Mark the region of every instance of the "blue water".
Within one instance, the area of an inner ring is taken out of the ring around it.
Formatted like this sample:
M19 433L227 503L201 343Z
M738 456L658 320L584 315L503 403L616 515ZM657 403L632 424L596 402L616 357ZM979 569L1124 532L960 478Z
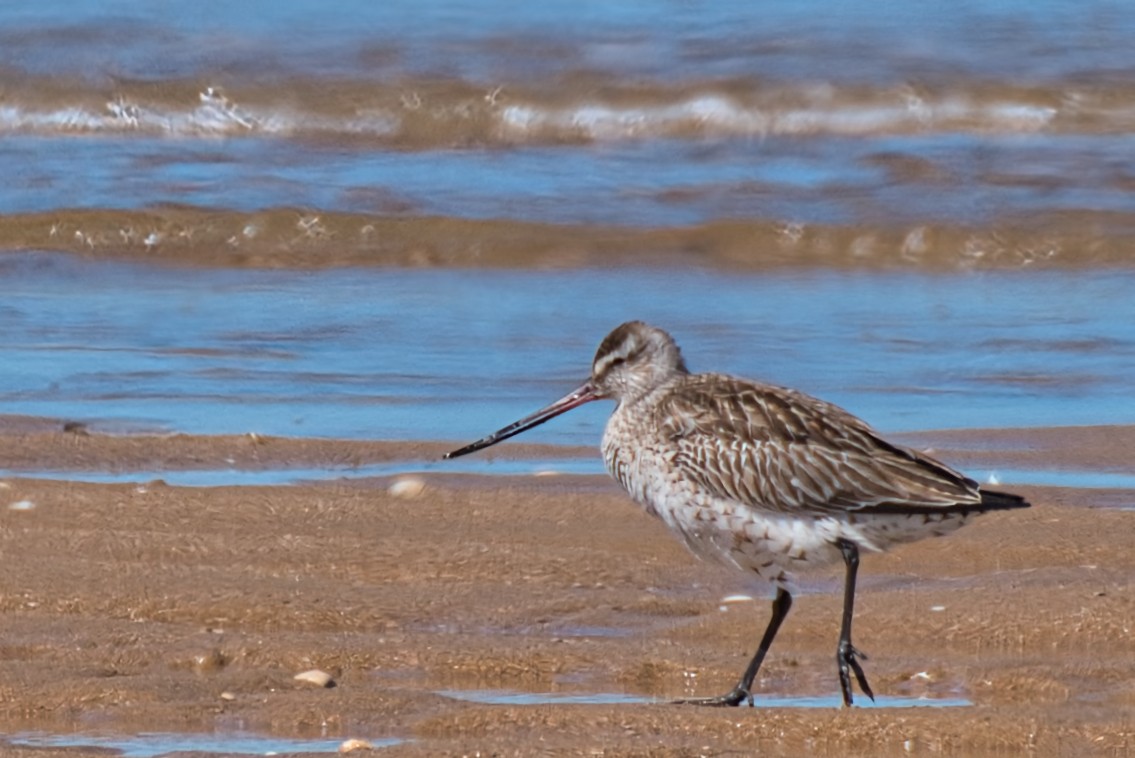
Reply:
M970 2L701 2L640 0L530 3L453 0L324 3L296 0L176 4L66 0L58 3L0 3L0 176L0 214L77 208L136 209L169 202L240 211L277 207L403 215L436 215L585 224L670 225L759 218L806 224L986 223L1061 211L1129 212L1135 114L1131 111L1130 40L1135 38L1135 6L1124 0L974 0Z
M809 3L727 2L560 0L541 3L389 0L379 3L351 0L330 5L312 0L226 2L207 0L190 4L140 3L129 0L68 0L52 3L6 4L0 13L0 63L42 71L108 72L123 76L186 75L245 68L263 72L298 71L341 75L371 65L381 73L443 72L488 79L505 74L535 76L572 68L615 66L637 76L722 77L760 71L763 76L812 80L886 78L897 80L958 69L1033 78L1083 69L1119 70L1130 54L1129 40L1135 36L1135 13L1125 0L991 0L946 4L925 0L887 0L867 5L830 0ZM61 56L45 29L72 43L67 56Z
M607 331L626 319L641 318L673 331L692 369L722 371L796 387L838 403L885 431L1135 422L1135 274L1124 271L852 274L828 271L739 274L698 270L466 271L462 270L198 271L91 262L66 256L27 255L0 259L5 294L0 306L0 407L6 413L77 419L121 429L385 439L475 439L563 395L586 378L595 348ZM527 434L529 441L597 445L609 407L596 402Z
M616 693L598 693L586 694L564 693L533 693L493 690L447 690L437 693L446 697L478 703L498 705L582 704L603 705L666 703L666 700ZM860 697L855 706L861 708L959 707L972 706L971 702L962 698L914 698L894 696L878 696L874 701ZM754 697L754 708L842 708L842 696L833 695L824 697Z
M19 471L0 468L0 479L26 478L104 483L145 483L160 479L169 485L187 487L262 486L420 474L442 475L471 474L501 476L589 475L604 476L606 472L598 454L590 457L569 459L504 459L492 456L475 456L446 461L407 460L349 467L242 469L233 468L215 469L97 471L39 469ZM983 484L1003 486L1023 485L1099 489L1135 489L1135 473L1110 471L994 468L985 465L966 468L967 474Z
M1133 134L991 136L944 133L930 135L838 137L807 141L786 137L718 140L715 145L671 139L636 141L571 152L571 170L564 171L564 147L518 146L505 153L493 150L400 151L344 149L338 145L287 145L269 137L175 143L153 136L119 136L85 139L14 135L0 141L0 170L22 179L0 185L0 208L9 213L44 212L59 208L143 209L162 201L246 211L285 206L360 213L379 211L395 215L431 215L538 222L640 226L691 225L722 219L774 218L801 224L845 224L883 220L904 224L959 222L986 224L1010 215L1087 208L1117 212L1131 211L1132 203L1117 156L1135 155ZM939 172L929 187L898 180L879 157L927 161Z
M410 460L345 467L244 469L127 470L108 471L44 470L20 471L0 469L0 479L16 477L102 483L145 483L160 479L171 486L207 487L230 486L263 486L323 481L360 479L372 477L390 477L407 474L476 474L500 476L588 475L605 476L606 472L598 454L586 458L566 459L506 459L490 456L481 456L445 461Z
M10 744L30 747L53 748L90 748L111 751L126 758L151 758L172 753L190 752L223 755L271 755L293 753L337 753L343 739L321 739L311 740L278 738L239 733L235 734L201 734L158 732L129 735L73 734L51 734L36 732L21 732L10 735L2 735ZM378 739L369 741L377 748L400 744L400 739Z
M975 247L1048 252L1055 244L1029 237L1030 219L1071 218L1056 236L1084 240L1056 258L1081 261L1091 246L1124 244L1135 171L1127 62L1135 32L1135 6L1120 0L1073 0L876 3L549 2L215 2L183 4L67 0L56 3L0 3L0 248L12 213L42 212L71 245L88 219L74 209L137 210L171 202L235 213L285 207L314 216L332 212L556 222L586 229L596 224L671 227L745 218L808 234L813 224L835 224L866 239L901 229L951 248L935 259L957 261L965 244L933 230L975 225ZM597 342L620 321L642 317L674 332L695 370L719 370L791 385L840 403L884 430L1135 422L1135 275L1111 270L969 272L850 273L822 268L754 274L686 269L589 271L184 271L0 251L0 412L77 419L99 429L471 440L559 396L583 379ZM594 445L607 410L596 403L531 433L535 441ZM92 258L139 247L150 230L123 219L120 236L90 238ZM1076 214L1101 212L1113 221L1087 224Z

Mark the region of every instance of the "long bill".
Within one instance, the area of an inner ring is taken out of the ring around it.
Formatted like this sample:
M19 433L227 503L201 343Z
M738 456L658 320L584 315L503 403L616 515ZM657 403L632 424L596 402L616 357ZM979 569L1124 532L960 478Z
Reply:
M442 457L446 460L462 456L488 447L542 424L559 415L588 402L599 399L591 383L587 382L569 394L547 406L479 440L457 450L447 453Z

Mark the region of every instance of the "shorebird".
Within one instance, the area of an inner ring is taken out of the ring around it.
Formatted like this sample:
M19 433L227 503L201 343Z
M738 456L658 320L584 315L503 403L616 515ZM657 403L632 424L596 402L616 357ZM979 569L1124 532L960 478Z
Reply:
M599 345L588 381L556 402L469 445L446 454L446 460L484 449L594 400L611 399L618 403L606 426L601 447L607 470L646 511L662 519L697 556L727 564L771 582L775 587L771 617L754 655L736 686L723 696L676 701L719 706L753 705L751 686L792 603L793 571L843 560L845 572L842 618L836 656L843 704L852 705L852 674L864 694L875 700L850 636L860 551L882 551L892 546L954 531L978 513L1030 506L1021 496L981 489L978 483L927 455L887 441L863 421L843 409L795 390L714 373L690 374L675 340L665 331L634 320L616 327Z

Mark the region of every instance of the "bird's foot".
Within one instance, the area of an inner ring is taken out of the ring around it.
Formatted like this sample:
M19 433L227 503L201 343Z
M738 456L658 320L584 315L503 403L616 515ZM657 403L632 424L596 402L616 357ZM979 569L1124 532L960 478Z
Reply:
M867 656L856 649L849 642L840 644L837 654L837 658L842 695L845 706L851 706L853 702L850 674L853 673L861 691L873 701L875 697L858 660L868 660Z
M729 692L721 696L701 698L684 698L671 701L672 704L695 705L713 707L737 707L746 701L752 708L753 700L751 692L739 684Z

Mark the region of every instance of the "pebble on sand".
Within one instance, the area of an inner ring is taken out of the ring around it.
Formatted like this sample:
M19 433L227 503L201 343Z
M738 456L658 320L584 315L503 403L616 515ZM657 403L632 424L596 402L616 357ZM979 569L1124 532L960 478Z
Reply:
M295 675L294 679L298 681L310 683L323 688L330 688L336 685L331 675L321 670L313 669Z
M218 649L213 649L197 653L192 656L192 666L195 671L199 673L210 673L223 669L227 662L222 652Z
M356 739L352 738L345 741L338 748L338 753L347 753L360 750L374 750L375 746L369 741L362 739Z
M388 487L388 492L391 496L408 499L417 498L422 494L425 488L425 483L422 479L415 477L404 477L396 480Z

